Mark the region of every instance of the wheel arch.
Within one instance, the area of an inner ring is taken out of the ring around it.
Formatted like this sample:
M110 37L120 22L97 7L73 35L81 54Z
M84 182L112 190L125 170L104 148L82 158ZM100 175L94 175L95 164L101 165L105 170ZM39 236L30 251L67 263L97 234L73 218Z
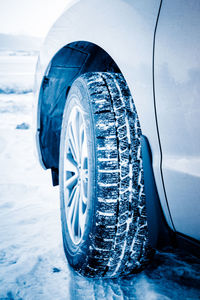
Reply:
M87 72L111 72L120 73L120 70L112 58L100 47L92 43L84 41L78 41L69 44L60 49L54 56L49 64L44 77L43 78L40 90L38 111L39 129L38 139L42 161L46 169L52 169L52 171L57 173L59 162L59 155L60 133L62 121L62 117L66 101L66 98L72 83L79 76ZM55 173L53 179L56 185L56 173Z

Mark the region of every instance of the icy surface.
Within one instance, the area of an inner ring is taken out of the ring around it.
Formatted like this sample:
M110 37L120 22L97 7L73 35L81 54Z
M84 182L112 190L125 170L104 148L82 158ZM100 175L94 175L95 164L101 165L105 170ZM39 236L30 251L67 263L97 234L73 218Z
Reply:
M200 299L200 261L193 256L172 252L156 254L153 263L142 273L125 278L110 280L97 280L83 278L70 269L63 253L59 206L59 189L51 187L51 180L49 172L41 169L33 152L34 142L31 123L33 98L31 93L25 94L0 94L0 229L0 299L45 299L51 299L62 300L66 299L91 300L113 299L117 300L126 299L152 300L157 299ZM16 129L17 125L27 123L30 127L25 130Z

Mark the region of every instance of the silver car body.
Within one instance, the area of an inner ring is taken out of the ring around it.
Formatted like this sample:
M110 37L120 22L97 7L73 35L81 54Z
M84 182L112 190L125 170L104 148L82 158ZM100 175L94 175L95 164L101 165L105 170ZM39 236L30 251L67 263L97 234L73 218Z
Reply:
M41 100L39 94L43 78L48 72L52 59L57 52L69 43L80 41L85 41L93 43L99 46L109 54L119 67L127 82L135 102L143 134L148 138L151 147L153 160L153 170L162 209L167 222L170 228L200 241L200 207L199 203L200 193L200 143L199 134L200 130L199 84L200 80L199 71L200 62L199 47L200 38L199 21L200 6L197 0L187 1L175 1L163 0L160 16L157 24L160 5L160 0L100 0L76 0L71 2L65 11L51 29L43 45L38 61L36 73L36 86L37 116L36 135L38 152L41 164L44 166L40 150L39 136L40 126L40 110ZM189 22L193 13L196 19ZM157 31L155 36L156 23Z

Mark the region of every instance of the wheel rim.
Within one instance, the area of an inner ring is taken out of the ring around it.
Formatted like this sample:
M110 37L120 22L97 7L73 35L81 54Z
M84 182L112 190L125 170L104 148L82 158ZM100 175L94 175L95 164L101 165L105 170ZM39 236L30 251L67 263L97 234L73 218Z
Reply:
M76 106L72 110L69 116L67 125L66 134L66 140L64 152L64 190L65 210L68 229L71 238L74 244L78 244L82 239L84 233L87 209L88 199L88 157L87 140L85 122L84 123L83 113L80 108Z

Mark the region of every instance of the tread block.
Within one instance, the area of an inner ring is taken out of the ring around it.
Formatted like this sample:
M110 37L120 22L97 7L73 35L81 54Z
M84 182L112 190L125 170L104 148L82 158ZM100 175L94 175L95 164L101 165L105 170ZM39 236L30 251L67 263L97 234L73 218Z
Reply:
M98 186L97 191L97 197L103 198L106 199L114 199L118 198L118 189L116 186L115 188L111 187L106 187Z
M101 182L107 184L118 183L119 179L119 175L118 172L112 172L110 173L98 173L98 182Z
M102 212L106 212L115 213L117 210L118 203L116 202L113 203L107 202L98 201L98 210ZM104 226L104 230L107 231L105 227ZM109 229L108 231L110 231Z
M111 250L113 247L113 241L106 241L101 238L97 237L95 237L95 246L99 247L97 248L102 248L107 250Z
M97 213L96 214L96 226L99 225L103 224L103 225L107 226L111 225L110 226L117 224L116 223L117 218L116 215L111 217L111 216L104 215Z
M115 148L117 151L117 140L116 136L112 136L114 137L107 139L109 138L102 137L98 137L96 140L96 145L98 150L103 149L101 148L106 149L110 149L114 150Z

